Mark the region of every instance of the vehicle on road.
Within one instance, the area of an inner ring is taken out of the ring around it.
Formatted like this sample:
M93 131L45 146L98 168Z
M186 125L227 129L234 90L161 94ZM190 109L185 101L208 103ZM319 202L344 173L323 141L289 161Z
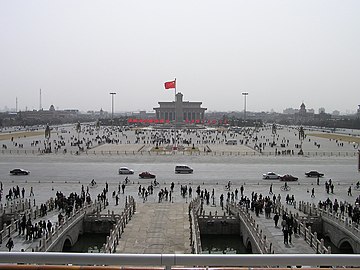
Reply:
M280 181L297 181L298 179L298 178L290 174L286 174L281 176L280 177Z
M10 172L10 174L15 175L29 175L30 173L30 171L24 169L18 168L14 168L16 169L12 169Z
M189 173L193 173L193 169L187 165L176 165L175 169L175 173L184 174Z
M147 172L143 172L139 174L139 177L144 179L155 178L157 177L155 175L151 173L146 171Z
M314 170L307 172L304 174L308 177L323 177L324 175L324 174Z
M235 139L230 139L226 141L225 144L228 145L237 145L237 140Z
M121 174L134 174L134 170L130 169L127 167L121 167L120 169L119 167L118 173Z
M273 172L268 172L264 174L263 175L263 179L279 179L280 176L277 174Z

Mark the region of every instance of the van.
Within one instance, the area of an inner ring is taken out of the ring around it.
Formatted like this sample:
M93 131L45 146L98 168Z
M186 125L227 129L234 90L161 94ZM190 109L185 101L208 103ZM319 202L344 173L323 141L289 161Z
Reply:
M190 167L186 165L177 165L175 168L175 173L193 173L193 169Z
M237 145L237 140L235 139L231 139L225 142L227 143L224 144L229 145Z

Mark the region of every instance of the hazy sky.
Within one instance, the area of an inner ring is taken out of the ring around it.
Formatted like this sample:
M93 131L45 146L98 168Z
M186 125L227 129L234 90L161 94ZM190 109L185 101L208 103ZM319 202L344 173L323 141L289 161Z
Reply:
M247 111L269 111L273 109L279 112L288 107L298 108L302 102L317 112L320 107L324 107L328 113L337 110L343 113L356 110L360 100L360 0L282 0L215 1L209 0L126 0L107 1L45 0L41 1L27 0L0 0L0 110L6 106L14 109L17 96L19 109L39 109L39 89L42 88L42 107L48 109L51 104L60 109L103 110L111 111L111 91L117 92L115 99L115 111L151 110L158 105L158 101L171 101L174 97L174 90L164 90L164 82L177 78L177 91L184 93L184 100L199 101L210 111L241 111L244 107L244 98L241 93L248 92Z

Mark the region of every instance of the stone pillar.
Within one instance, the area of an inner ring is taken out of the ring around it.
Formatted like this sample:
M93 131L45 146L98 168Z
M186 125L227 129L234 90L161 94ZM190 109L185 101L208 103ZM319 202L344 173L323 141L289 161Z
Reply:
M184 119L183 118L183 95L182 93L178 93L176 94L175 107L175 122L176 124L180 124L183 123Z

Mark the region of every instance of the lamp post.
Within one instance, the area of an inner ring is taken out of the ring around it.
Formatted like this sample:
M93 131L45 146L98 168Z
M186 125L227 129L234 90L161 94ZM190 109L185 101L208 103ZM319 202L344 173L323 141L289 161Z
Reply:
M114 108L114 95L116 95L116 92L110 92L110 94L112 98L112 109L111 122L111 126L113 129L113 122Z
M242 92L242 94L244 97L244 120L246 123L246 100L248 93L249 92Z

